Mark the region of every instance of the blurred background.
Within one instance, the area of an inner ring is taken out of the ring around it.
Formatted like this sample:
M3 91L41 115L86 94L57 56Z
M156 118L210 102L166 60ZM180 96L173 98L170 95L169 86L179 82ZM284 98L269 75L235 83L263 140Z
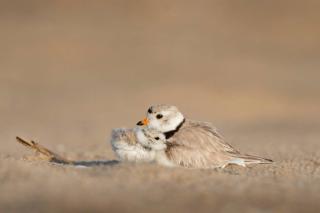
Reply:
M116 127L132 127L144 114L149 105L160 103L176 105L190 118L210 121L227 132L233 130L243 131L243 128L271 128L280 129L309 127L305 129L319 129L320 29L319 1L166 1L127 1L123 0L107 1L80 1L66 0L40 1L32 0L28 1L2 0L0 8L0 85L1 141L3 150L16 150L14 139L16 135L74 148L86 149L92 146L105 148L110 130Z
M26 210L62 211L121 210L125 212L153 210L160 212L168 210L196 211L200 208L209 212L213 210L242 210L246 212L270 209L291 212L319 209L320 171L319 167L320 111L320 1L271 0L265 1L244 0L232 1L228 0L200 1L165 0L159 1L135 0L94 1L72 0L0 0L0 189L0 211L7 212ZM232 145L246 152L274 159L277 163L273 166L245 170L239 175L209 171L171 170L149 166L123 166L93 170L76 170L29 164L19 160L27 151L15 142L15 136L32 139L72 159L115 159L108 140L111 129L119 127L132 127L142 118L150 105L160 103L176 105L189 118L212 122ZM194 193L187 193L190 188Z

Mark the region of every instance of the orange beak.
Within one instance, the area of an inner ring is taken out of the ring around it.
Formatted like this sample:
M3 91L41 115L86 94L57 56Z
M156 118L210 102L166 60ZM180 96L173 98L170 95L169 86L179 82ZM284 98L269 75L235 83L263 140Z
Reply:
M143 126L148 125L149 121L147 118L142 119L144 120L138 122L137 125L139 126Z

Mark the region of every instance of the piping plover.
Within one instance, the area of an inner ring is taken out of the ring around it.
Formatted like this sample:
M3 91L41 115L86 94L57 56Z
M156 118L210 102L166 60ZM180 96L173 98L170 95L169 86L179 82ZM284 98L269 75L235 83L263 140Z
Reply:
M121 128L112 130L111 141L112 147L118 157L121 161L132 162L154 162L162 165L171 167L175 165L167 158L166 150L167 147L166 142L165 135L159 131L145 127L137 127L132 129L125 129Z
M166 166L171 167L175 166L175 164L169 160L169 159L166 152L167 147L167 143L166 138L164 134L157 130L146 127L142 128L136 128L136 131L135 131L138 143L139 143L143 146L151 149L151 152L154 152L154 162L158 163L158 164Z
M223 168L230 164L234 164L244 166L251 164L262 164L271 163L272 160L240 153L240 152L224 141L223 137L218 132L210 123L186 119L177 107L168 105L157 105L149 108L145 119L137 123L138 126L147 126L161 132L165 135L167 144L171 146L167 145L166 154L169 160L174 164L190 168Z
M118 128L120 129L113 129L111 135L111 143L113 150L121 161L134 162L150 162L154 161L155 157L155 153L152 151L150 147L143 146L142 144L138 143L137 138L135 133L139 127L138 128L130 129Z

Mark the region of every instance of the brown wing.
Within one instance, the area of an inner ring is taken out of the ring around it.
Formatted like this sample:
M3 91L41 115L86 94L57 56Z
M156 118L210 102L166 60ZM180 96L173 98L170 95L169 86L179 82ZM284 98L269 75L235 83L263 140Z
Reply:
M168 148L166 152L169 159L178 165L186 167L195 168L210 168L222 166L229 160L233 158L232 156L240 153L232 147L232 146L225 142L223 138L217 131L210 123L193 121L187 121L184 125L172 138L168 139Z

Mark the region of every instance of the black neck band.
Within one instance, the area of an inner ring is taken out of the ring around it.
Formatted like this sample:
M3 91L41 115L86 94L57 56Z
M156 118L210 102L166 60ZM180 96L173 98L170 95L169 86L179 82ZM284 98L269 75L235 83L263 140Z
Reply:
M175 130L170 131L166 132L164 132L164 134L166 138L167 139L171 138L178 130L179 132L179 130L183 125L185 123L185 119L183 119L183 121L177 126Z

